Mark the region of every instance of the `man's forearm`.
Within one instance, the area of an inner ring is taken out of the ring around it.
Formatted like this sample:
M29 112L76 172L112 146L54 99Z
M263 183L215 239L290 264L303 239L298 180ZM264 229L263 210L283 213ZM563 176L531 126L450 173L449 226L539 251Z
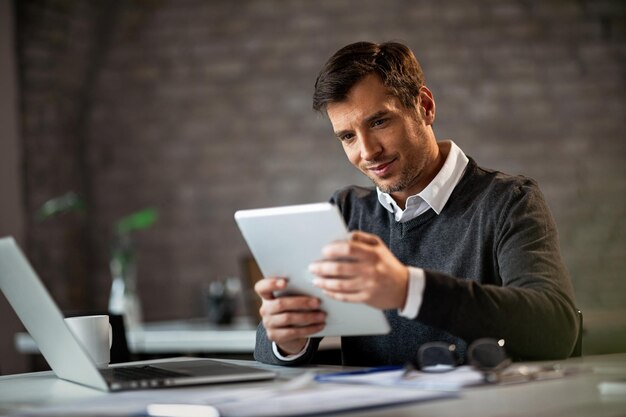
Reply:
M570 299L564 294L549 288L500 287L491 285L481 285L473 281L460 279L432 271L426 271L426 282L423 301L417 320L423 323L443 329L464 339L469 343L481 337L505 338L507 350L514 359L559 359L569 356L574 346L578 332L578 322L576 310Z

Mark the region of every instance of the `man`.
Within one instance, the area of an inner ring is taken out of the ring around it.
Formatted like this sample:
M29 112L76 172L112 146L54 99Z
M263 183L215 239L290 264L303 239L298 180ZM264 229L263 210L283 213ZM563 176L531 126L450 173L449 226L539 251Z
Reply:
M556 226L537 184L530 179L481 168L451 141L437 142L432 128L435 118L435 99L425 84L421 67L408 47L397 43L376 44L361 42L342 47L322 68L315 85L313 109L326 114L350 162L372 180L376 188L348 187L335 193L331 200L339 207L352 234L349 240L331 243L323 249L322 260L308 267L316 277L313 283L334 299L350 302L360 302L384 310L392 330L388 335L342 338L343 364L368 366L404 363L414 358L420 345L433 340L454 343L462 359L469 343L481 337L505 339L507 352L516 359L541 359L564 358L572 353L578 329L572 286L560 256ZM320 300L307 296L273 297L273 293L284 288L289 277L259 280L254 290L262 297L262 322L258 328L255 358L262 362L290 365L310 362L320 340L309 337L324 327L325 313L320 310Z

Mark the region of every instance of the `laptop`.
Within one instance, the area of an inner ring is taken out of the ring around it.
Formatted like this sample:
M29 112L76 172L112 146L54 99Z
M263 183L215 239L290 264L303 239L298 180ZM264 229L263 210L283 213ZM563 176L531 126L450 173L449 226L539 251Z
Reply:
M105 391L158 388L202 384L248 381L272 379L276 376L275 372L253 367L244 366L203 358L173 358L149 363L130 363L119 366L113 365L103 369L97 368L91 358L74 337L66 323L62 314L24 255L12 237L0 238L0 288L25 327L37 344L40 351L57 377L66 380Z

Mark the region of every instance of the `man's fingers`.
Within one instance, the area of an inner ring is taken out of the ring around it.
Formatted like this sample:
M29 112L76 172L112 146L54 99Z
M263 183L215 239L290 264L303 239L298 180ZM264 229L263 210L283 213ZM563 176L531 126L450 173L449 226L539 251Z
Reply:
M326 295L336 300L346 302L363 303L369 300L367 294L360 292L349 293L345 292L338 292L323 290Z
M279 344L284 343L303 338L306 338L322 330L325 326L326 314L320 310L313 312L290 312L274 315L267 315L263 317L263 324L269 339Z
M360 231L354 231L350 233L349 237L350 241L359 242L369 245L374 245L379 243L380 241L377 235L372 234Z
M266 329L274 329L292 327L306 327L314 325L325 324L326 315L324 312L318 311L317 312L303 313L286 313L268 316L264 318L263 324Z
M363 289L360 281L354 279L336 278L316 278L312 281L314 285L323 290L335 292L346 293L355 293L359 292Z
M315 275L321 277L333 278L336 277L349 278L358 275L359 271L358 264L354 262L338 261L318 261L309 265L309 271Z
M301 327L275 328L266 328L266 332L268 339L273 341L279 344L283 341L289 341L301 338L306 338L322 330L325 326L325 324L317 324Z
M370 259L372 256L372 249L370 244L357 241L346 240L344 241L334 241L324 246L322 250L322 255L324 259L339 259L345 261L366 259Z
M274 292L284 290L287 285L287 278L265 278L257 281L254 287L255 292L262 298L269 300L274 299Z
M264 301L261 307L261 314L264 315L278 314L283 312L300 311L317 310L320 306L320 300L314 297L302 296L284 296L270 300Z

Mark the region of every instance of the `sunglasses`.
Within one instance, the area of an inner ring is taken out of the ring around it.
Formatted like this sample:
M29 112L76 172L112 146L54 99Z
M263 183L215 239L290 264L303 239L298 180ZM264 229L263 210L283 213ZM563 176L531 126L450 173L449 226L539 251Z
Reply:
M502 371L506 369L512 362L506 353L503 339L498 340L491 338L482 338L476 340L469 345L467 352L467 363L475 369L483 373L486 382L493 383L500 382ZM432 373L445 372L451 371L461 364L456 345L443 342L429 342L420 346L414 362L409 363L405 369L405 373L415 370Z

